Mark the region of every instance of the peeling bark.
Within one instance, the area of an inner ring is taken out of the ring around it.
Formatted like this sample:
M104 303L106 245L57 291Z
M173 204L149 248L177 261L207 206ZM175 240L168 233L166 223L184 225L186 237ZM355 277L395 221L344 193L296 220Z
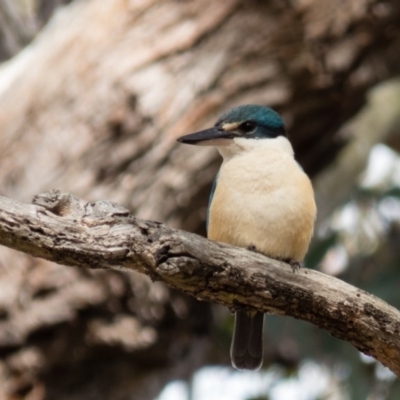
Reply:
M336 337L347 341L364 353L372 356L400 376L400 312L376 297L339 280L316 271L303 269L294 272L290 266L244 249L217 243L187 232L172 229L160 223L133 218L123 207L107 202L88 203L69 194L53 191L36 196L33 205L26 205L0 197L0 243L26 253L65 265L93 269L99 268L112 269L123 268L147 274L154 281L161 281L198 299L210 301L236 309L245 309L290 316L310 322L317 326L327 330ZM22 340L13 337L12 333L6 332L10 340ZM3 332L0 341L5 341Z

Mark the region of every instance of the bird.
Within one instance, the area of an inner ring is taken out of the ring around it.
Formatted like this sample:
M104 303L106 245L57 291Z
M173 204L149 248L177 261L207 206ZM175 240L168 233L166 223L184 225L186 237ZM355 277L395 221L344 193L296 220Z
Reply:
M317 209L315 202L313 188L309 178L294 158L294 151L289 139L283 119L277 112L266 106L251 104L246 104L234 108L223 114L212 128L179 137L177 141L185 144L216 147L223 159L220 169L212 186L207 214L207 237L212 240L246 248L258 252L275 259L289 263L295 271L303 260L308 250L313 233ZM250 312L238 309L235 313L234 331L230 351L232 366L239 370L257 370L261 368L263 360L263 326L264 314L257 311Z

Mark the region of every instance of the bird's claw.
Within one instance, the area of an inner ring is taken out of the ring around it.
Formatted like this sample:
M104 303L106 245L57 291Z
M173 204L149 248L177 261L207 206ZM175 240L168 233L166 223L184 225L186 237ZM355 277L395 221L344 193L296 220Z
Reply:
M299 261L292 259L278 259L279 260L289 264L292 268L293 273L294 273L301 269L301 264ZM258 253L263 254L257 249L255 245L250 245L246 247L247 250Z
M293 259L289 259L288 262L289 264L292 268L293 273L298 272L296 271L300 270L301 266L300 262L297 261Z
M259 252L255 245L250 245L245 248L250 251L259 253Z

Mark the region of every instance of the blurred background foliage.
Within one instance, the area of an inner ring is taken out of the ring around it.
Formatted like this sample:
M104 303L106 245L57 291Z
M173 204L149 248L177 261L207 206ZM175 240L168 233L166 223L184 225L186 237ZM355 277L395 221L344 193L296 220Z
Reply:
M340 129L340 135L352 138L338 155L314 180L317 196L325 202L319 205L320 212L313 244L306 261L307 266L338 277L383 299L395 307L400 308L400 157L400 77L380 84L370 91L365 107ZM209 356L209 366L205 366L185 382L175 381L169 384L159 396L158 400L251 399L271 399L338 400L343 399L394 400L400 398L400 384L390 372L370 358L363 356L354 348L303 322L271 316L266 319L266 358L263 369L258 373L235 373L226 365L233 320L227 310L214 305L213 350ZM66 0L0 0L0 62L10 59L25 47L40 32L57 8L70 2ZM368 161L365 166L366 153Z

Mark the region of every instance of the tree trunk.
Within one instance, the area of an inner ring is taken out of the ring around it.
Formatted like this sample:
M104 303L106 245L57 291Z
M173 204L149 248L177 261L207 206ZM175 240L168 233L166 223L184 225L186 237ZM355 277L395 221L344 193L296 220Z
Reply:
M257 103L269 105L282 113L287 123L299 162L313 177L332 161L347 141L337 130L363 105L366 91L377 82L399 73L400 12L398 3L361 0L346 3L329 0L248 2L197 0L183 2L165 1L88 0L73 3L57 13L34 42L3 69L0 75L0 175L1 195L28 202L33 195L50 188L66 190L89 200L107 199L123 204L138 217L162 221L170 226L203 233L208 193L219 163L216 152L175 145L174 137L214 123L220 113L238 104ZM187 298L137 275L103 271L90 273L32 259L7 249L1 249L0 282L0 316L3 326L11 333L0 344L0 392L3 398L22 398L29 393L34 399L152 399L167 380L188 376L197 367L207 362L211 319L209 306Z

